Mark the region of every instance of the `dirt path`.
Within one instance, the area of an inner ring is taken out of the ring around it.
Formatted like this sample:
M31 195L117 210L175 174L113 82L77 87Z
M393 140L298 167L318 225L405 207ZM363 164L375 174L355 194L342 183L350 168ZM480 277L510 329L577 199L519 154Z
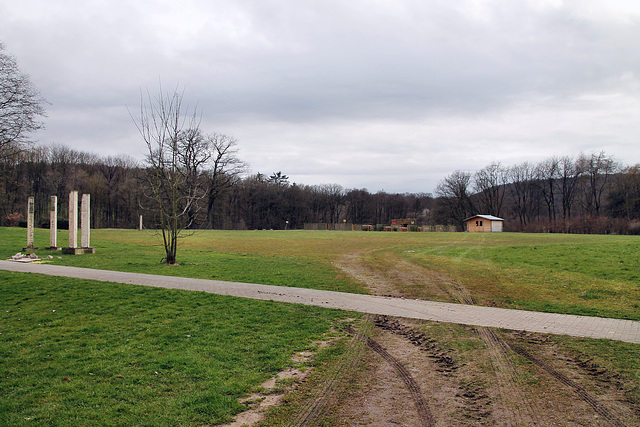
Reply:
M596 425L627 426L640 425L640 402L629 400L625 394L626 384L609 380L607 372L596 366L586 369L584 364L558 352L557 346L544 335L517 332L507 333L484 327L461 327L453 325L433 325L426 322L377 316L371 318L372 325L367 368L349 380L358 382L359 387L342 397L338 405L338 425L379 425L383 426L488 425L512 426L519 425ZM366 284L372 294L415 298L417 292L448 297L450 302L475 304L473 297L463 285L451 278L386 254L387 264L381 269L370 267L360 254L351 254L336 264L345 273ZM459 351L450 347L450 342L459 342L461 335L472 350ZM601 375L594 375L589 372L600 371Z

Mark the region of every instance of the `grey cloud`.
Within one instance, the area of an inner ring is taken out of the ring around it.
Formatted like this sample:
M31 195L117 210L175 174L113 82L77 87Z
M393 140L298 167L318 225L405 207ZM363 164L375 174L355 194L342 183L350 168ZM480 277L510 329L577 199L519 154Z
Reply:
M476 112L483 109L502 108L533 92L567 96L583 90L601 87L607 80L629 71L637 74L639 69L630 40L638 40L640 29L637 25L611 28L613 34L607 33L595 23L572 17L570 9L537 14L518 7L507 7L503 12L484 22L477 22L446 9L447 20L441 20L439 15L417 14L406 21L379 16L361 21L350 15L348 22L337 25L326 17L307 18L302 27L274 33L269 40L273 47L264 51L240 52L236 63L245 65L220 76L222 87L232 89L213 93L224 100L221 107L263 116L297 121L318 117L414 116L439 111ZM517 15L529 13L526 25L519 29ZM209 57L212 64L216 62L217 55L214 51ZM408 37L406 28L415 29Z
M332 1L296 3L281 1L191 1L172 3L114 1L100 5L82 1L57 2L26 0L0 6L0 38L51 103L45 140L118 150L133 146L137 136L126 108L137 109L141 89L157 90L159 80L165 89L184 88L187 102L202 109L204 122L210 129L236 135L254 170L266 172L272 169L311 178L343 176L347 180L354 168L361 178L379 184L379 170L406 172L410 179L393 178L398 187L421 180L427 189L434 187L432 175L448 168L483 168L485 159L464 152L472 140L494 144L505 162L529 155L528 146L544 147L535 154L570 154L605 145L637 163L640 153L628 142L638 130L637 115L640 111L640 55L635 45L640 38L640 11L621 0L547 1ZM416 157L414 164L401 156L388 156L390 141L426 155ZM356 169L351 159L362 158Z

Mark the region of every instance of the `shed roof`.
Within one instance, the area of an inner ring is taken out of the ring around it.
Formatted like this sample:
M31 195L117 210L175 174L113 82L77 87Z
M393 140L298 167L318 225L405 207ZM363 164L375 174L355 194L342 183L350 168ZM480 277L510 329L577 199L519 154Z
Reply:
M482 218L487 220L496 221L504 221L504 219L495 216L489 215L475 215L465 219L465 221L471 220L475 218Z

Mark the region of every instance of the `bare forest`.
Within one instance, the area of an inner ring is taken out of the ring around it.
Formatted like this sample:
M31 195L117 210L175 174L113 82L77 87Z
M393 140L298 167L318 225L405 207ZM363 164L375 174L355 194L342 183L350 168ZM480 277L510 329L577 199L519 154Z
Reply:
M283 172L247 174L245 166L235 155L235 139L215 134L203 139L209 142L210 158L188 171L189 179L200 181L198 197L192 199L184 226L193 229L302 229L305 223L337 223L368 224L381 227L396 218L416 218L420 225L456 225L461 231L464 218L476 214L489 214L504 217L506 231L636 234L640 231L640 166L622 166L605 153L567 157L551 157L537 164L526 163L510 166L493 163L476 172L456 171L441 180L434 193L406 194L372 193L364 189L346 189L337 184L307 185L291 182ZM59 195L59 217L66 218L66 200L71 189L91 194L93 228L135 228L141 214L146 228L158 227L152 200L146 196L149 190L148 167L127 156L103 157L57 145L45 147L32 147L0 160L0 222L3 226L24 224L27 197L35 195L38 226L48 227L49 195ZM59 226L64 228L65 222L62 218Z

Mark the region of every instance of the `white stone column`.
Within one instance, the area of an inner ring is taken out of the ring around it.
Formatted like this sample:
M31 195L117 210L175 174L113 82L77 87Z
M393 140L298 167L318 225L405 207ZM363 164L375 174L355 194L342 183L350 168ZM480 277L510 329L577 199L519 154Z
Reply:
M139 225L138 229L140 232L143 228L143 216L141 215L139 215Z
M29 197L28 200L27 224L27 249L34 249L34 213L35 208L34 201L34 197Z
M53 195L50 199L50 248L57 248L57 196Z
M90 248L90 194L83 194L81 202L81 248Z
M71 191L69 195L69 248L77 248L77 239L78 217L78 191Z

